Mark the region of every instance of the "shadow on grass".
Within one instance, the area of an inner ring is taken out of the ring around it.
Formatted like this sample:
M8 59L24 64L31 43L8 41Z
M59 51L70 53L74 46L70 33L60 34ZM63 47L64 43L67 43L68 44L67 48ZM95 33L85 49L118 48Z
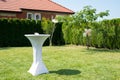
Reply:
M50 71L50 73L55 73L61 75L76 75L81 73L82 72L78 70L66 69L61 69L57 71Z
M112 52L110 53L116 52L120 52L120 50L116 49L111 50L109 49L99 48L95 48L97 49L90 49L87 51L98 52Z
M3 50L10 49L10 47L0 47L0 50Z
M112 49L102 48L98 48L90 47L89 49L85 48L87 49L83 48L85 49L81 50L81 53L91 54L95 54L108 53L115 53L120 54L120 49Z

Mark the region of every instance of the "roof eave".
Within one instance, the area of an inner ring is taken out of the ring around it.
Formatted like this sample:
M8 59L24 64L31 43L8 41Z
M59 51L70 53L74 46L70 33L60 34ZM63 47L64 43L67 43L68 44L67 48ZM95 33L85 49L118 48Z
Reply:
M73 11L69 12L57 11L44 10L40 10L30 9L21 8L21 10L25 10L34 11L47 12L59 13L66 14L74 14L76 12L71 12Z
M5 12L16 13L21 13L21 11L17 11L7 10L0 10L0 12Z
M16 11L12 10L14 11L10 10L0 10L1 12L5 12L16 13L21 13L23 9L24 10L36 11L45 12L50 12L63 14L74 14L76 12L71 12L73 11L69 12L57 11L44 10L39 10L31 9L27 9L21 8L21 11Z

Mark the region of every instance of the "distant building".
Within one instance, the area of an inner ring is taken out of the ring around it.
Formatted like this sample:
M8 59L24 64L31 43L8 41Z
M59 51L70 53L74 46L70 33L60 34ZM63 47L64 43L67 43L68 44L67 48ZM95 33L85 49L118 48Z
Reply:
M51 19L55 18L56 15L65 15L74 14L74 12L73 11L62 6L50 0L0 0L0 18L12 18L27 19L25 18L30 19L41 20L42 17L44 17L48 19Z

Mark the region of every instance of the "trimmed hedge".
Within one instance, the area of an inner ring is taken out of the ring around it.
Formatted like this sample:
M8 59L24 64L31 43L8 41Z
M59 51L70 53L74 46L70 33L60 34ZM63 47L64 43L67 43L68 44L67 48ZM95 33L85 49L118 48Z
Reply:
M89 23L88 25L90 29L91 28L92 29L92 33L91 37L89 37L90 42L89 42L90 44L89 45L93 47L100 48L116 49L120 49L120 18L116 19L108 20L104 20L100 22ZM80 23L82 24L80 25L79 26L73 23L65 22L64 21L62 30L64 34L64 39L66 44L84 45L86 45L86 37L83 37L83 34L86 27L85 28L84 23Z
M51 34L48 32L51 32L53 24L52 22L48 20L44 20L44 24L42 25L41 21L29 20L21 19L0 19L0 47L17 46L31 46L30 42L28 40L24 35L27 34L35 34L33 33L37 32L41 34L45 34L43 33ZM104 20L100 22L95 22L88 25L92 30L92 36L90 38L90 46L96 47L99 48L119 49L120 49L120 19L114 19L110 20ZM86 39L87 38L83 37L83 33L85 28L84 25L82 25L78 26L78 25L65 22L63 23L58 23L55 25L56 27L54 32L52 41L53 45L64 45L65 43L68 44L82 45L86 45ZM49 45L49 39L47 39L44 45Z
M53 26L49 23L53 23L49 20L45 20L46 24L47 25L49 26L42 25L41 21L37 20L39 21L32 20L22 19L5 19L1 18L0 21L0 47L7 47L11 46L9 47L24 46L31 46L30 42L28 40L24 35L27 34L35 34L33 33L37 32L41 34L46 34L45 32L47 31L43 31L43 29L45 26L48 30L50 27L51 26ZM54 45L63 45L64 43L64 41L62 31L62 23L58 23L57 22L56 27L53 37L52 41ZM44 44L45 45L49 45L49 39L47 39ZM48 32L47 34L49 34Z
M62 23L58 23L54 26L56 26L53 36L52 41L53 45L65 45L65 42L63 36L62 27Z
M92 46L105 48L114 49L120 49L120 19L113 19L111 20L104 20L96 24L99 24L97 25L93 25L92 42L93 40L92 45Z
M15 19L0 19L0 45L1 47L12 46L27 46L31 45L27 38L23 35L28 34L33 34L34 32L38 32L42 34L43 34L43 31L41 27L41 21L29 20L21 19L23 20Z

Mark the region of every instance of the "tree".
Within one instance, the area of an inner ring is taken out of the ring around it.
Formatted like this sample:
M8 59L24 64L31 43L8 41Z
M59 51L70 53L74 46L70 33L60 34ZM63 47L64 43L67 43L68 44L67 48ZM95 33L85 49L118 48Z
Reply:
M74 20L75 24L82 25L87 29L89 29L91 24L97 20L99 19L97 18L103 18L104 16L108 16L109 14L109 10L107 10L104 12L96 13L96 9L94 8L91 7L93 6L86 6L82 9L84 10L82 10L79 12L78 12L73 16L75 21ZM87 42L86 43L88 44L86 44L89 50L89 44L90 46L89 41L89 36L86 36Z
M52 46L52 41L54 32L56 27L56 23L57 23L59 22L55 19L51 20L53 21L48 20L45 18L43 18L42 21L42 28L44 32L44 33L49 34L50 34L49 40L50 42L50 46Z
M41 21L43 32L44 30L44 33L52 35L54 26L53 25L52 21L45 19L47 18L42 18L42 23ZM52 44L52 36L49 37L50 45Z
M91 7L93 6L86 6L83 8L84 9L78 12L73 16L76 23L83 24L85 23L85 27L86 25L88 28L88 24L93 22L97 20L99 18L103 18L104 16L108 16L109 14L109 10L103 11L105 12L96 13L96 9L94 8Z
M77 12L73 15L67 16L61 16L57 17L57 18L59 22L63 22L62 29L62 30L64 34L64 38L66 43L69 44L75 44L79 45L79 44L83 45L87 45L89 49L90 42L89 40L90 36L86 36L86 38L85 38L82 36L84 31L88 30L88 32L91 31L89 32L93 31L92 28L94 29L92 25L93 25L93 23L97 21L99 18L104 18L102 17L107 16L109 15L109 11L107 9L106 11L97 13L95 8L92 8L92 6L85 6L81 11Z

